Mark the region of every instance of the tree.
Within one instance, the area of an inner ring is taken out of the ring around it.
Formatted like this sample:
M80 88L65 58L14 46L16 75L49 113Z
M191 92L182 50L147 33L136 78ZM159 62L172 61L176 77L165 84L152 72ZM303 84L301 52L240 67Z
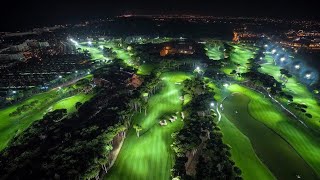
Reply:
M138 137L139 137L139 133L142 129L142 127L138 124L136 124L132 127L136 130L137 136Z
M77 102L75 105L75 108L78 109L79 109L82 104L81 102Z

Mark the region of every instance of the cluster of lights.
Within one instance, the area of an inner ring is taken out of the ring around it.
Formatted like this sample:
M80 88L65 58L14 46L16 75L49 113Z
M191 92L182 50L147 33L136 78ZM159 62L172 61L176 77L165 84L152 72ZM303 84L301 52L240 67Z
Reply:
M291 60L286 57L281 55L283 53L285 53L286 49L284 48L279 48L279 51L277 48L273 48L269 50L269 53L273 54L274 58L273 58L276 65L276 59L283 63L289 60ZM308 80L313 80L315 78L311 71L307 73L303 73L305 74L301 76ZM297 71L305 68L300 64L293 64L293 68ZM263 46L266 48L269 46L266 44ZM260 57L260 61L261 60L264 58ZM297 51L295 48L295 53L297 53ZM268 53L268 51L264 52L262 53ZM226 87L228 86L223 85Z

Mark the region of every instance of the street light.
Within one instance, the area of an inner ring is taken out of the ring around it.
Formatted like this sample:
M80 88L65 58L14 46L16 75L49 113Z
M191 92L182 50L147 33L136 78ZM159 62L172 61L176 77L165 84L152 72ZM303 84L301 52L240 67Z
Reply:
M300 65L295 65L295 67L294 65L295 69L300 69Z
M15 91L11 92L14 94L17 92Z
M211 107L214 107L214 103L212 101L210 104Z
M75 71L75 73L78 73L78 71Z
M264 47L268 47L267 43L266 45L265 43Z
M229 85L230 84L227 83L223 84L223 86L227 88Z
M286 58L285 57L281 57L280 60L282 62L286 60Z
M100 45L99 48L102 49L103 49L103 45Z
M308 79L312 78L311 77L311 73L310 75L309 73L304 76Z
M264 58L260 57L260 61L261 60Z
M59 78L62 78L61 74L60 76L59 74Z
M273 54L275 54L277 52L276 49L274 49L270 52Z
M89 43L87 44L92 45L92 42L90 41L87 42Z

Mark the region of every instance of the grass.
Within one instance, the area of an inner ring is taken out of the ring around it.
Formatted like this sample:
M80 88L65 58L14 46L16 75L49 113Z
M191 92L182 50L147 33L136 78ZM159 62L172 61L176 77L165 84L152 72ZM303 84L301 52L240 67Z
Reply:
M320 178L320 144L319 138L310 133L294 120L290 119L282 112L269 101L263 98L263 96L253 91L238 85L229 85L229 90L233 92L240 92L246 96L250 97L251 101L248 105L249 112L252 117L261 122L274 131L287 141L297 152L309 165Z
M222 43L216 42L212 42L208 44L207 43L205 49L206 51L206 55L210 58L208 59L216 60L220 60L224 58L224 54L223 50L224 48Z
M46 100L50 97L55 97L57 92L58 91L49 91L49 92L38 94L33 96L22 102L8 107L0 110L0 149L1 150L6 147L9 142L14 136L18 134L24 130L34 121L38 119L41 119L45 112L48 105L46 104ZM39 103L38 104L34 106L31 110L22 113L21 115L13 117L10 117L9 114L17 109L17 107L27 104L38 99Z
M155 67L153 64L142 64L141 66L140 64L139 70L138 68L137 74L142 75L148 75L152 72Z
M252 117L248 108L248 106L251 100L248 96L238 93L237 94L233 94L226 99L223 104L225 109L223 112L229 120L233 122L241 132L249 138L256 153L259 157L268 167L275 176L279 179L294 179L298 173L302 178L307 179L316 179L312 170L308 165L285 140L274 131Z
M257 179L257 178L266 180L267 179L276 179L269 170L260 160L255 153L250 141L237 127L224 116L223 115L219 125L223 134L223 142L232 146L231 153L231 158L242 171L242 177L246 180Z
M113 52L117 53L116 54L116 57L123 60L129 65L133 66L134 65L130 62L132 54L132 53L123 48L119 47L116 43L112 42L93 42L93 45L91 46L88 45L87 42L81 42L80 44L79 42L78 48L85 49L89 51L91 55L91 59L94 60L100 60L108 58L103 55L103 51L97 46L102 45L105 47L110 48L111 48Z
M174 83L189 77L188 75L181 73L166 73L162 78L165 83L165 87L157 94L151 97L148 101L148 106L147 117L142 113L134 118L135 123L139 123L143 128L138 139L134 130L130 129L127 137L124 142L123 146L115 163L107 175L106 179L112 179L149 180L151 179L156 180L170 179L171 174L170 171L173 165L173 153L170 147L172 141L171 134L182 128L183 123L180 118L176 121L172 123L164 116L171 115L178 111L180 111L182 106L180 99L179 101L181 85L177 85ZM167 119L168 125L161 127L158 122L162 119Z
M91 98L94 95L86 95L80 94L58 101L55 100L59 92L59 91L55 90L51 90L51 91L35 95L22 102L8 107L0 110L0 150L4 149L8 144L12 138L22 132L27 128L35 121L41 119L45 113L47 113L49 108L53 106L53 110L60 108L66 108L70 114L75 111L75 107L73 102L77 101L81 101L83 102ZM18 107L36 100L40 101L33 108L28 111L22 113L20 116L10 117L9 114L17 109ZM48 100L51 96L52 100Z
M305 110L309 113L313 116L311 119L304 116L305 115L300 115L300 117L304 120L307 125L319 132L320 123L319 118L320 120L320 107L310 91L294 77L290 78L286 84L286 86L284 89L285 92L292 95L293 97L293 101L297 103L300 103L305 104L309 107ZM269 56L266 57L267 63L263 64L260 70L263 73L269 74L270 75L280 82L281 82L280 77L280 70L281 68L273 64L273 59Z
M78 102L84 103L85 102L92 98L94 96L91 94L85 94L81 93L76 95L75 95L61 100L57 102L52 106L48 109L52 109L52 111L56 110L57 109L67 109L68 114L69 113L73 113L76 112L75 104Z

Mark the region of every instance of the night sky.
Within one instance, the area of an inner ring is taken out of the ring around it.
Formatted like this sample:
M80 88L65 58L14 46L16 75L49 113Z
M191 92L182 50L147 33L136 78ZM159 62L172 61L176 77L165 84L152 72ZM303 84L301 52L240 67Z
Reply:
M195 14L221 16L268 16L286 18L297 18L320 19L320 14L315 0L303 1L299 3L291 1L271 0L258 0L254 1L242 0L234 1L222 0L218 1L214 0L183 0L170 0L152 0L147 1L139 0L121 0L109 1L83 0L63 2L62 0L24 1L9 0L5 3L2 1L0 13L1 26L0 31L10 31L33 26L52 25L50 24L75 23L87 19L118 15L126 13L147 14Z

